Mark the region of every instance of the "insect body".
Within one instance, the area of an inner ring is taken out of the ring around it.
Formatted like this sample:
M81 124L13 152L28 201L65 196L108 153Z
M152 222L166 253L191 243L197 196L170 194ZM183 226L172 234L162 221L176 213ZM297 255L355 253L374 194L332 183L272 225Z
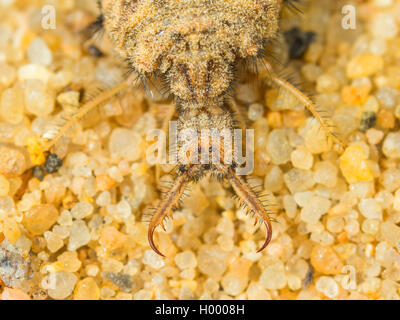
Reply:
M189 129L200 135L203 130L233 131L237 127L232 109L228 99L233 88L237 65L247 60L259 57L269 41L276 37L281 8L285 1L278 0L101 0L101 16L95 25L104 28L117 50L130 64L140 79L145 79L155 76L160 78L167 84L169 92L174 96L178 117L178 131ZM204 164L191 162L179 163L179 170L174 184L163 198L151 219L148 233L149 243L154 251L162 255L155 245L153 239L154 232L157 226L164 227L164 220L178 203L187 185L193 181L197 181L208 173L214 174L223 179L228 180L248 211L267 226L267 237L260 251L266 247L272 238L272 227L269 217L270 213L256 194L236 172L237 164L234 159L228 164L220 160ZM67 122L44 149L49 150L60 136L77 120L102 101L129 87L131 83L128 81L106 91L83 107L71 120ZM330 128L317 111L312 101L286 81L275 74L270 64L266 63L272 82L283 87L296 96L314 115L328 134L332 134ZM208 140L200 139L194 147L200 154L209 153L217 148L222 155L226 151L223 146L210 144ZM193 160L193 149L185 153L189 160ZM177 148L181 149L182 145L178 143Z

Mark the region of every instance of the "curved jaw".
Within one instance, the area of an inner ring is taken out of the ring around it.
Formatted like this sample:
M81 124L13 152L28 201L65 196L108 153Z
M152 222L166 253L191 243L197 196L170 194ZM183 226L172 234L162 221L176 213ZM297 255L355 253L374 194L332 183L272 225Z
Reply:
M175 182L164 198L159 205L150 222L148 233L148 240L151 247L155 252L161 256L165 257L159 250L154 243L154 233L157 226L160 225L165 231L164 220L168 215L172 213L173 208L178 205L179 201L183 194L187 186L190 182L187 175L181 175Z
M231 167L224 167L223 170L226 176L236 193L244 204L246 205L248 212L252 212L256 217L256 223L260 220L263 222L267 229L267 236L265 241L261 248L257 252L264 250L270 242L272 238L272 225L269 216L269 214L273 212L268 212L267 210L254 192L242 178L236 174L235 169ZM192 179L189 175L187 170L175 180L175 182L161 202L152 217L148 231L148 240L151 248L158 254L163 257L166 256L160 252L154 242L154 233L156 228L160 225L165 231L164 220L165 218L172 214L173 208L178 205L179 201L188 185Z
M233 188L238 196L242 202L246 205L248 212L252 212L256 217L255 226L260 219L267 228L267 236L263 246L256 252L260 252L265 249L270 242L272 238L272 225L269 216L272 212L268 212L264 205L262 203L251 188L249 186L241 177L236 174L234 168L229 168L228 174L228 178Z

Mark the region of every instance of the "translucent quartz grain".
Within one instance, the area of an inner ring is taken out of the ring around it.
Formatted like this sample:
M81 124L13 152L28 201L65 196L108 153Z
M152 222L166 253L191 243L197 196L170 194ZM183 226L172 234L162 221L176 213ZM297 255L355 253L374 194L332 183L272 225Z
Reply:
M199 270L204 274L208 276L213 278L217 278L221 276L225 271L227 267L226 262L227 254L217 247L209 247L203 246L200 250L198 254L198 262Z
M24 104L23 93L20 87L14 87L5 90L1 95L0 108L0 112L1 118L8 122L12 124L16 124L20 123L23 119L24 115Z
M375 189L374 184L372 181L363 181L350 185L350 189L351 193L352 193L359 198L359 199L372 197L375 193Z
M380 264L379 264L375 261L369 265L364 272L364 274L368 277L375 277L380 275L381 273L381 268Z
M386 8L392 5L393 4L393 0L373 0L373 4L375 7L382 8Z
M346 224L344 228L348 236L354 236L359 233L360 229L360 225L358 221L354 219L349 219Z
M264 184L264 188L270 192L277 192L281 190L284 182L283 179L283 173L279 166L271 166L268 170L267 174L265 176Z
M79 107L80 103L80 93L77 91L68 91L62 93L58 95L56 99L59 104L63 107L63 109L70 112Z
M391 192L399 188L400 188L400 170L395 168L390 168L384 171L383 171L379 179L381 183L388 192Z
M334 217L329 217L328 216L326 226L327 224L327 230L331 232L338 233L342 231L344 227L345 223L343 218L340 216L332 216Z
M392 194L386 190L382 190L375 195L374 199L377 200L380 205L381 205L382 209L386 209L391 208L391 207L393 204L394 198Z
M344 176L349 183L354 183L360 181L367 181L372 180L373 177L371 169L367 161L367 157L362 147L358 145L352 145L347 147L340 159L340 168Z
M52 231L63 240L68 238L70 234L70 232L69 228L65 226L61 226L57 224L53 227Z
M363 221L362 226L361 228L364 233L372 235L376 235L378 233L380 226L380 221L376 219L367 219Z
M123 233L118 231L115 226L106 226L100 230L100 236L99 241L100 245L108 249L113 250L120 248L124 245L127 239L125 235Z
M47 84L52 74L51 73L47 68L41 65L37 64L28 64L20 67L17 72L18 78L18 80L22 82L30 80L34 80L39 81L44 84Z
M16 77L16 71L14 67L10 65L3 62L0 62L0 84L4 86L5 87L9 87L14 81Z
M62 69L62 70L50 75L49 80L49 85L52 89L57 90L59 90L67 86L71 82L73 77L73 73L70 71Z
M284 180L287 187L288 187L292 194L310 189L311 188L315 185L315 182L313 178L313 174L311 172L295 168L286 173L285 175L284 173Z
M400 189L398 190L396 190L393 200L393 206L394 210L399 211L400 211ZM380 202L378 199L377 200Z
M180 275L183 279L190 280L194 280L196 276L196 270L194 269L187 269L183 270L180 274Z
M336 126L335 133L340 137L345 137L349 135L353 132L358 128L360 123L356 119L354 114L350 114L350 110L349 113L345 112L336 113L332 118L332 122L334 122ZM358 109L353 109L352 111L356 111ZM352 107L348 107L349 109Z
M75 220L72 224L70 228L70 236L68 244L68 250L73 251L87 244L90 240L90 235L89 230L85 222L80 220Z
M193 268L197 266L197 260L195 254L191 251L185 251L176 255L174 259L177 266L182 270L190 268Z
M52 179L47 182L45 177L44 185L43 183L42 187L43 185L46 186L42 189L44 189L45 200L46 199L48 203L60 203L64 196L65 196L66 188L61 182L61 180L54 180Z
M53 60L53 56L51 51L46 44L43 39L39 38L35 38L30 44L27 50L27 56L31 63L40 64L45 66L49 66L52 62Z
M312 82L317 80L317 78L321 75L322 71L322 69L318 66L314 64L310 63L308 63L301 67L303 68L301 69L304 76L307 80Z
M58 300L62 300L68 298L72 293L74 289L78 279L76 275L72 273L68 272L61 271L61 272L52 273L47 276L47 281L49 282L48 291L49 296L54 299Z
M113 131L110 137L109 144L109 148L111 155L115 158L125 159L129 161L134 161L138 160L141 155L141 143L142 139L140 135L130 130L121 128L117 128L113 130Z
M192 290L184 285L183 285L180 290L178 298L180 300L192 300L194 299L194 295Z
M339 84L338 80L334 76L327 74L323 74L317 78L317 91L321 93L327 93L334 92L338 89L340 84Z
M338 170L337 168L332 162L328 161L322 161L317 163L316 163L314 167L314 175L313 177L316 183L318 183L330 188L336 186L337 182L337 178Z
M342 98L345 103L349 105L360 105L366 102L367 99L372 87L370 83L366 84L362 84L358 85L347 86L342 89ZM362 79L369 79L367 78L359 78Z
M267 136L269 132L269 128L268 121L265 117L262 117L253 123L253 127L256 133L255 140L256 138L256 146L259 147L263 148L265 145Z
M10 183L8 179L3 175L0 175L0 197L6 196L9 193L10 189Z
M165 263L162 257L155 253L155 252L151 250L147 250L144 252L143 263L156 270L162 268L165 264Z
M38 117L42 117L47 116L53 112L55 105L55 98L53 94L48 90L44 82L40 80L34 79L29 79L24 84L24 95L25 99L24 102L25 107L28 112Z
M329 246L315 245L311 253L311 263L317 272L324 274L338 274L342 272L343 264L333 249Z
M376 55L383 55L386 53L387 49L387 44L385 39L381 38L375 38L371 40L370 45L370 52Z
M264 112L264 106L260 104L251 104L249 108L248 115L249 120L254 121L256 121L263 116Z
M384 221L380 226L380 240L383 240L387 242L394 247L398 248L400 244L399 240L400 234L400 227L398 226L394 223L389 221Z
M363 112L369 112L376 113L379 111L380 105L378 99L374 96L369 96L365 103L363 104L362 108Z
M299 192L295 194L294 195L294 199L297 204L301 207L305 207L306 205L310 203L311 200L314 195L314 192L310 191L306 191L302 192Z
M292 148L289 143L287 136L284 130L279 129L275 129L268 135L267 150L271 157L271 161L275 164L280 165L278 164L283 164L289 161L291 152L292 152Z
M378 290L381 286L381 279L375 277L366 278L360 286L363 292L367 294L372 294L378 291Z
M236 296L243 292L247 286L248 280L247 278L239 277L236 275L231 273L227 273L223 278L221 283L224 290L228 295Z
M376 97L378 100L381 106L387 108L394 108L398 102L400 97L400 91L396 89L391 87L385 86L380 88L379 88L376 93Z
M266 289L272 290L276 290L281 289L285 287L287 283L287 278L283 265L278 263L266 267L263 271L260 277L260 284Z
M103 300L110 300L114 297L116 293L115 290L114 290L109 287L106 286L100 289L100 298ZM147 298L147 300L151 299L152 295L151 293L150 297ZM144 300L146 300L145 298Z
M1 300L5 300L3 301L10 300L31 300L30 296L21 290L19 289L5 288L2 293L1 296Z
M215 292L219 289L219 285L218 282L211 278L208 278L204 283L204 289L210 293L214 293Z
M376 37L387 39L391 39L395 37L398 33L398 26L396 22L395 17L388 13L378 12L380 13L375 14L369 26L370 33L371 33Z
M297 212L297 206L292 196L289 196L287 195L283 197L283 204L285 212L288 217L293 219L295 216Z
M32 241L28 238L25 236L23 235L19 237L15 244L16 247L20 250L22 255L25 256L28 254L32 247Z
M317 279L315 287L316 286L317 290L322 293L329 298L335 298L339 293L339 287L337 283L334 279L330 277L323 276Z
M375 145L379 143L380 143L384 136L384 134L382 131L372 128L366 132L366 136L370 144Z
M106 191L104 191L99 194L96 199L96 204L101 207L104 207L111 204L111 197L110 192Z
M0 158L0 174L2 174L6 177L12 177L21 176L25 170L27 165L27 161L23 153L18 149L2 145L0 147L0 154L2 155Z
M78 282L75 289L74 296L74 300L98 300L100 297L100 290L96 282L93 278L88 277Z
M3 233L5 238L12 243L15 243L20 236L21 234L21 230L16 221L15 220L15 219L10 218L6 218L4 221Z
M111 205L107 206L107 211L113 216L116 221L121 222L126 221L124 220L128 219L132 212L132 209L128 201L124 200L122 200L117 204L115 205Z
M96 277L99 272L99 267L97 265L91 264L86 266L86 271L87 275L92 277Z
M41 204L41 194L39 190L36 190L30 193L25 193L22 200L21 201L17 203L17 209L21 211L28 211L35 207L36 206L41 207L40 202ZM39 219L38 224L42 223Z
M57 221L61 226L71 226L72 224L72 216L69 210L63 210L60 215Z
M287 285L288 287L291 291L295 291L301 289L302 285L302 280L298 277L294 275L290 274L287 277L288 281Z
M75 205L71 210L71 213L74 219L82 219L87 217L91 215L92 214L94 209L92 204L88 202L80 202L76 204Z
M358 206L359 209L361 214L368 219L375 219L382 220L382 209L380 205L375 199L369 198L367 199L361 199Z
M270 294L260 283L252 282L247 289L248 299L253 300L271 300L271 298L272 298Z
M216 228L218 232L224 235L230 236L233 237L234 233L234 225L231 219L224 217L222 218L221 218Z
M383 68L384 62L382 57L380 56L369 54L363 54L352 59L347 66L347 76L352 79L370 76L374 74Z
M153 295L151 291L147 290L140 290L134 294L134 300L148 300L152 299Z
M314 224L319 221L319 220L323 214L327 213L331 206L331 202L330 200L323 197L317 196L313 196L310 200L302 209L300 215L301 220L307 223Z
M384 141L382 149L383 153L389 158L398 159L400 158L400 133L389 133Z
M107 172L110 177L117 182L120 183L122 182L124 177L123 176L120 169L116 166L111 166L108 170Z
M111 189L115 184L116 181L111 177L109 175L103 174L101 174L96 176L96 189L99 191L107 191Z
M299 147L291 153L291 160L294 167L300 169L309 170L313 166L313 162L314 160L312 154L304 147Z
M47 205L42 205L36 206L27 212L25 213L24 222L25 226L31 234L36 235L40 235L51 228L56 222L59 216L58 211L54 205L50 204L45 204Z
M46 231L44 234L47 244L47 248L48 248L50 252L54 253L56 252L64 246L64 242L63 241L59 236L52 232Z

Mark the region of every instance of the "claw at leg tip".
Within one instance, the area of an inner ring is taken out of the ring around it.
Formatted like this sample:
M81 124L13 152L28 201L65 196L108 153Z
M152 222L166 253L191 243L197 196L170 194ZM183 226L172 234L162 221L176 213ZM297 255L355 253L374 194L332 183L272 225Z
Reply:
M262 251L267 247L270 242L272 238L272 230L270 224L268 224L268 223L264 221L264 223L267 228L267 237L263 245L257 252L258 253Z
M166 258L166 256L160 252L154 243L154 239L153 239L155 228L150 228L148 232L148 239L150 246L154 252L163 257Z

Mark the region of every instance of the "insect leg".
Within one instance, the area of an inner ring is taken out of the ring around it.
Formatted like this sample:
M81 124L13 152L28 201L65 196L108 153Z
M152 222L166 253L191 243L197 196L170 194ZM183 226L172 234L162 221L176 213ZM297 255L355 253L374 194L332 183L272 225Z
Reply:
M128 89L130 86L128 81L127 81L106 90L84 105L63 124L63 126L58 129L56 135L50 140L44 142L42 148L42 152L47 152L56 144L59 139L61 139L74 124L81 119L90 111L103 103L116 95L122 91Z
M323 117L315 104L308 96L303 93L293 85L284 79L275 74L271 66L266 62L266 66L269 72L269 76L272 82L279 86L288 91L296 97L311 113L325 131L328 136L332 138L333 141L339 144L342 149L344 149L344 145L332 128L329 122Z

